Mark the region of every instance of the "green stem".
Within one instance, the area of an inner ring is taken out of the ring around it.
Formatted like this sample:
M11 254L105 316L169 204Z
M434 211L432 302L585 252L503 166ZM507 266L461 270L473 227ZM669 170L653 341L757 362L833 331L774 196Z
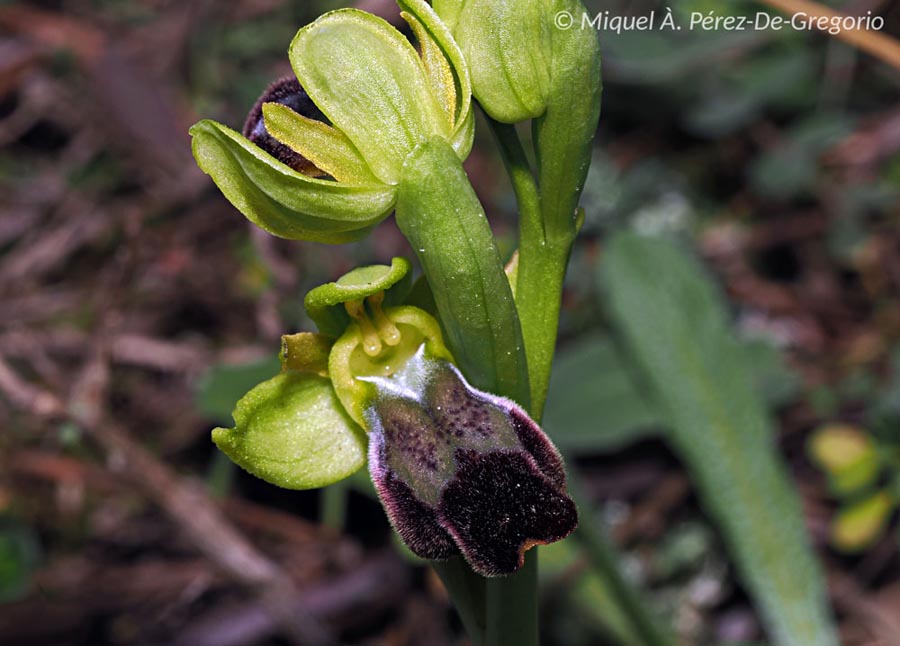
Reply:
M558 327L564 278L573 240L548 239L545 235L539 190L524 149L514 126L488 119L497 138L502 156L513 186L519 208L519 262L515 290L515 294L526 352L531 390L531 412L533 419L540 420L549 385Z
M523 567L511 576L487 579L487 627L485 643L488 646L539 646L538 615L538 550L533 548L526 553Z
M594 523L594 515L583 494L580 481L576 473L569 472L569 487L570 493L581 511L582 519L572 538L578 542L588 557L595 573L610 592L610 596L627 622L630 634L634 635L643 646L674 646L676 640L670 632L663 628L658 618L648 610L649 606L643 599L639 591L624 576L619 565L621 560L616 548L603 528Z
M341 532L345 527L348 485L346 481L341 481L321 489L320 510L320 521L323 526L336 532Z

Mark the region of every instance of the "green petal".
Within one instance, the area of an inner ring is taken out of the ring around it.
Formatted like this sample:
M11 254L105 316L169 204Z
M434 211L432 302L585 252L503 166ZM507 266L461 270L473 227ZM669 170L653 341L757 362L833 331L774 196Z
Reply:
M434 11L439 15L442 20L451 30L455 29L457 23L464 4L465 0L433 0Z
M304 117L287 106L276 103L266 103L262 106L266 129L271 136L285 144L312 162L315 166L340 182L364 184L378 184L377 180L360 154L344 134L325 123Z
M472 87L469 69L462 51L454 38L448 26L425 0L399 0L398 4L415 20L411 24L422 47L422 58L426 69L432 76L432 66L447 66L453 77L456 101L452 121L454 130L451 139L455 142L460 138L460 145L454 143L454 147L461 159L465 159L471 149L474 127L471 96ZM442 72L435 72L439 76L438 85L438 96L442 90L441 86L445 81ZM425 33L420 35L416 22ZM432 64L432 58L438 59ZM445 63L439 63L441 58Z
M380 184L349 184L310 178L294 171L260 149L238 133L211 120L204 120L191 127L194 155L201 169L209 175L232 204L250 220L265 230L279 237L337 244L362 238L393 209L396 192L394 188Z
M438 99L433 92L422 62L413 46L395 29L382 19L354 9L345 9L327 13L298 32L290 47L289 54L295 73L306 91L335 127L344 132L361 153L376 176L386 183L396 184L403 161L418 143L434 135L450 136L450 130Z
M335 337L340 336L352 321L342 305L349 301L359 301L382 291L387 291L385 303L388 305L399 304L409 290L411 264L406 258L394 257L390 266L375 265L356 268L334 282L322 285L308 292L304 300L304 305L308 314L321 332Z
M362 466L366 459L366 438L364 433L349 417L342 407L328 379L307 373L284 373L258 385L239 401L233 413L236 427L232 429L218 428L212 432L213 442L237 464L249 472L275 485L290 489L308 489L326 486L349 476Z

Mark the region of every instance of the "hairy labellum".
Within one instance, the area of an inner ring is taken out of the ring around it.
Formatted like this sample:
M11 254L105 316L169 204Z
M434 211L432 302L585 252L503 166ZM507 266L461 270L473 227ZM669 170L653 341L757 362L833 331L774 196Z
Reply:
M271 136L265 128L262 107L264 103L276 103L284 105L301 115L315 120L326 121L325 117L311 99L295 77L289 76L272 83L262 94L249 113L244 125L242 134L249 140L280 161L301 173L312 176L324 175L313 163L288 146Z
M371 378L379 393L366 412L370 432L369 463L373 481L394 528L412 551L423 558L441 561L461 552L476 572L486 576L510 574L522 566L525 551L534 545L551 543L567 536L577 526L577 511L566 491L566 478L560 454L536 423L514 402L472 388L449 361L426 359L421 351L393 378Z

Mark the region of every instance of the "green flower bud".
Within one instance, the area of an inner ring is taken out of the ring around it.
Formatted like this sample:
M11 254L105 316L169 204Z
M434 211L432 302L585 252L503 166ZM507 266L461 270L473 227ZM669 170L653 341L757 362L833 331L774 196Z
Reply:
M593 30L579 28L578 22L586 10L580 0L437 0L435 10L450 25L470 68L474 95L487 113L498 122L516 123L532 119L537 157L545 235L552 242L570 243L577 231L575 212L589 167L592 141L599 117L601 84L599 44ZM556 17L563 14L571 15L576 21L574 28L566 29L556 25Z
M545 0L465 0L455 18L454 34L469 65L474 93L480 104L492 118L505 123L515 123L538 117L545 112L550 88L551 49L549 43L552 14L548 14L550 4ZM451 12L458 7L437 7Z

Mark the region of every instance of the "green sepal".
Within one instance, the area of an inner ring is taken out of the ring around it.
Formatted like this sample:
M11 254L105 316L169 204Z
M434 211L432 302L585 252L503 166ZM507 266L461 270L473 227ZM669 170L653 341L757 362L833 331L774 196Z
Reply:
M254 475L274 485L289 489L308 489L322 487L344 479L359 469L366 461L367 442L365 434L345 412L328 378L308 373L286 372L256 386L237 403L233 414L235 425L233 429L215 428L211 437L217 446L239 466Z
M527 409L530 399L528 374L521 329L513 296L487 218L458 158L446 140L435 138L418 147L405 164L399 192L396 215L398 225L416 252L432 290L448 344L465 376L477 388L511 398Z
M271 102L263 104L262 108L266 129L271 136L290 147L339 182L363 184L379 184L378 180L371 171L359 152L346 135L325 123L311 119L299 114L286 105Z
M456 6L438 7L455 15L454 34L469 65L474 93L480 104L491 117L503 123L516 123L537 117L544 113L550 88L549 32L554 28L552 22L547 23L546 0L467 0L459 11Z
M352 141L376 176L385 183L394 184L398 181L403 160L422 141L438 133L448 139L452 131L418 54L409 41L383 19L355 9L342 9L325 14L297 32L289 50L289 57L298 80L327 118Z
M432 4L435 12L447 26L451 31L455 29L464 4L466 0L433 0Z
M549 31L550 55L550 89L547 96L546 112L532 123L538 164L538 179L546 239L570 245L578 230L576 210L587 175L591 159L592 143L599 120L602 88L599 44L594 30L576 28L564 30L551 27ZM550 0L550 9L544 16L545 24L552 24L553 18L558 12L565 11L574 16L580 16L587 11L580 0Z
M307 313L322 333L334 337L339 337L352 322L343 304L350 301L360 301L379 292L385 291L385 305L399 305L410 289L411 281L411 262L403 257L394 257L390 266L378 265L359 267L344 275L336 281L322 285L308 292L304 300L304 305Z
M439 323L427 312L412 306L401 306L385 309L384 314L401 332L401 344L386 348L377 356L373 357L366 354L363 347L363 337L357 323L351 324L333 346L329 359L329 374L336 392L344 408L357 423L366 427L364 412L377 392L374 384L364 379L368 377L388 377L401 370L423 345L424 356L433 359L441 359L454 363L453 356L445 345Z
M210 120L202 120L190 129L194 155L200 168L210 176L230 202L252 222L270 233L279 237L335 244L345 243L362 238L392 211L395 200L396 188L381 184L349 184L311 178L295 171L260 149L234 130Z
M298 372L316 374L324 377L328 377L328 359L334 339L328 335L305 332L281 336L282 344L279 356L282 372Z

